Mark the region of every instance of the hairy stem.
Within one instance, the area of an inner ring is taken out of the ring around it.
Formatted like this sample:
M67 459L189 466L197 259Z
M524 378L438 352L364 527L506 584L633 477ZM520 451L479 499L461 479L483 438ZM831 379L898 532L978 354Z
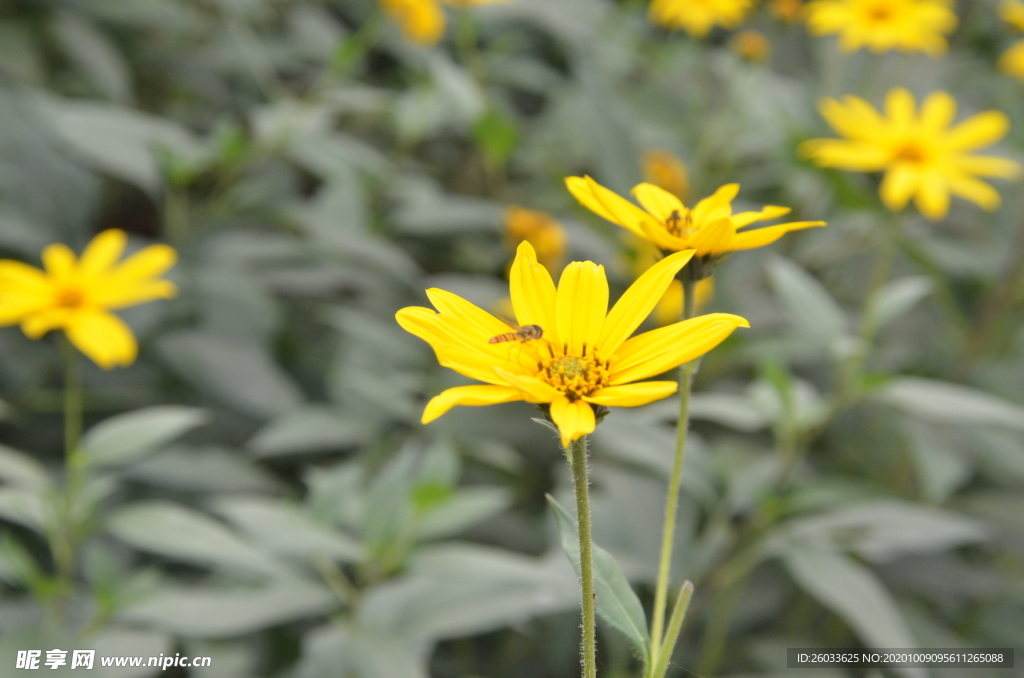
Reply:
M65 370L64 390L65 486L59 498L56 522L51 531L51 547L61 594L70 594L74 584L74 567L78 533L76 510L83 470L83 460L78 448L83 426L84 400L79 355L69 340L61 336L61 347Z
M669 481L664 518L661 550L651 629L651 662L654 666L658 663L664 627L669 579L680 484L684 460L689 416L689 406L692 378L697 362L696 359L680 367L680 409L677 425L677 435L674 459ZM695 315L695 292L696 282L685 282L684 290L683 320L691 318Z
M591 524L589 493L587 438L583 436L570 443L569 453L573 475L576 501L580 550L580 565L582 596L582 620L581 661L583 669L583 678L596 678L596 641L595 618L596 597L594 585Z

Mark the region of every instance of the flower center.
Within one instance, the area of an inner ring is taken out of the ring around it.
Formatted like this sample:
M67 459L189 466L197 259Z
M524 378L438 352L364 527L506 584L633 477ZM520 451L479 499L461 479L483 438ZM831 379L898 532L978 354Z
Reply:
M603 360L592 352L589 356L584 345L583 357L566 355L548 358L539 357L540 378L564 394L573 402L587 396L609 385L610 378L609 361Z
M57 291L54 296L54 300L57 306L71 309L80 307L85 302L85 294L81 289L73 287L66 287Z
M691 234L693 230L693 225L692 214L690 210L685 210L685 215L680 215L679 210L673 210L665 222L666 230L672 235L678 237L685 235Z
M912 142L907 142L897 148L892 157L893 161L900 161L915 164L920 164L924 162L926 158L926 151L919 144Z
M869 19L879 23L883 23L892 19L894 13L892 8L888 4L880 3L875 3L868 11L868 15Z

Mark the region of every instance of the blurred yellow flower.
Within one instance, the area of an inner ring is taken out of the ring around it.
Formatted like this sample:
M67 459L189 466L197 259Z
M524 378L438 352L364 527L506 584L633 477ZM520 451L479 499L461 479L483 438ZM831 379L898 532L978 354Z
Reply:
M553 217L546 213L527 209L517 206L511 206L506 211L504 217L504 240L506 246L514 253L521 242L526 241L532 245L540 263L553 273L561 268L566 250L567 239L563 228Z
M735 35L730 43L733 51L739 56L747 61L756 62L763 62L771 55L771 45L767 38L759 31L749 29L740 32Z
M540 265L529 242L521 243L510 275L510 294L516 319L524 331L518 333L512 327L458 296L436 288L426 292L437 311L421 307L405 307L395 315L400 326L432 345L440 364L485 384L451 387L429 401L421 418L427 424L457 405L487 405L521 400L548 405L549 416L558 428L563 446L595 430L595 407L638 407L676 392L677 381L640 381L663 373L710 351L739 327L750 326L744 318L727 314L708 314L629 338L653 309L678 271L686 264L694 252L678 252L661 260L631 285L609 312L608 303L609 290L603 267L590 262L572 262L562 272L557 290L547 269Z
M681 280L673 280L656 306L652 314L655 325L661 327L680 320L683 310L683 288ZM639 278L642 274L662 258L662 253L655 245L629 232L630 245L634 253L630 267L635 278ZM707 277L697 282L695 290L695 310L699 314L714 296L714 277Z
M659 187L671 193L683 201L687 200L690 188L688 172L684 163L676 156L667 150L649 149L643 152L641 162L644 181Z
M670 29L684 29L693 37L701 38L707 35L715 25L725 28L733 28L740 24L752 7L752 0L652 0L648 10L649 18L654 22Z
M959 21L952 9L952 0L815 0L806 6L808 30L814 35L839 34L839 48L850 53L864 47L876 53L897 49L906 52L920 51L934 57L945 53L948 47L944 34L952 33Z
M773 219L790 213L790 207L767 206L756 212L732 213L732 201L739 192L739 184L729 184L721 187L713 195L698 202L692 209L686 208L677 197L650 183L640 183L631 190L642 209L586 176L565 178L567 187L582 205L604 218L627 229L665 251L695 250L694 260L687 269L687 276L694 281L708 277L719 260L733 251L757 248L774 242L790 231L825 225L824 221L806 221L785 223L747 231L740 230L758 221Z
M804 6L803 0L772 0L769 4L769 9L772 15L779 19L789 22L794 22L799 18Z
M653 311L653 316L655 324L660 327L676 322L682 317L684 300L683 286L681 280L673 280L671 284ZM697 282L695 292L695 311L699 314L714 297L714 277L708 277Z
M393 20L397 22L408 39L421 45L432 45L437 43L445 32L446 21L440 0L377 0L385 11ZM467 7L505 1L503 0L443 0L448 5L459 7Z
M1007 134L1010 122L1004 113L994 110L978 114L950 128L956 113L956 101L946 92L934 92L924 100L918 113L913 95L904 88L894 88L887 94L884 117L863 99L847 95L842 102L827 98L821 102L819 109L829 124L846 139L814 139L801 144L797 152L824 167L834 167L863 172L886 171L880 187L880 196L889 210L898 211L913 197L920 212L933 221L948 214L950 192L971 201L988 210L995 210L1001 202L998 192L976 176L1015 178L1022 168L1015 162L1000 157L972 155L968 152L993 144Z
M1009 48L999 59L998 67L1001 71L1024 81L1024 40L1020 40ZM1001 18L1019 31L1024 31L1024 3L1017 0L1003 0L999 6L999 11Z
M129 327L119 318L108 311L176 295L176 288L171 282L157 278L174 265L178 254L166 244L149 246L117 264L128 239L124 231L111 229L97 235L79 258L64 244L52 244L42 251L44 271L18 261L0 259L0 326L20 324L27 337L38 339L51 330L62 329L74 346L104 369L132 364L137 354L137 343Z

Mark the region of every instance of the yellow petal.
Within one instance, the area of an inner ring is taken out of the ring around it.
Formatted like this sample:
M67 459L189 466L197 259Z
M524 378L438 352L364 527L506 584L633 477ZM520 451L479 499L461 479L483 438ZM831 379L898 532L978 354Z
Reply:
M121 256L127 242L127 234L119 229L108 229L97 235L89 244L84 251L79 262L83 276L92 277L110 268Z
M909 165L905 164L897 164L887 171L881 184L879 192L884 204L892 211L899 211L906 205L910 198L918 189L920 178L920 173Z
M957 150L972 150L990 145L1003 138L1009 130L1010 123L1008 117L1000 111L988 111L976 115L962 122L951 129L945 140L947 147Z
M930 220L935 221L942 219L948 213L950 198L947 184L942 176L932 173L921 175L919 187L915 199L915 203L922 214Z
M773 219L787 214L791 212L791 208L779 206L773 206L769 205L764 207L758 212L751 211L739 213L732 215L732 222L736 229L740 229L757 221Z
M15 296L49 297L49 288L45 274L35 267L13 260L0 260L0 298L8 298Z
M954 162L961 169L969 173L983 176L998 177L1006 179L1015 179L1021 175L1022 169L1017 162L1004 158L992 156L958 156Z
M548 340L558 343L555 307L556 289L548 270L538 263L533 247L525 241L518 246L516 257L510 270L510 295L517 322L522 326L536 324L543 329Z
M635 407L645 405L651 402L662 399L676 392L679 382L671 381L645 381L643 382L607 387L586 398L587 402L597 405L621 407Z
M695 249L697 256L705 256L717 254L730 250L729 246L736 234L736 230L730 218L724 217L702 226L695 236L691 239L692 245Z
M560 431L562 447L568 447L569 443L593 432L596 426L595 415L590 405L583 401L570 402L567 398L562 397L551 402L550 414L553 421Z
M64 329L72 344L103 369L110 369L116 366L129 366L137 356L137 342L129 327L117 316L98 309L94 310L78 310L69 320Z
M516 388L527 403L550 403L556 399L564 397L562 393L547 383L534 376L514 374L499 367L494 367L493 371L505 382Z
M22 319L21 326L23 331L30 339L38 339L52 330L66 327L75 312L65 307L53 307L28 315Z
M733 251L747 250L767 245L777 240L789 232L813 227L826 226L826 221L803 221L801 222L793 222L761 228L737 234L729 244L729 249Z
M892 123L903 127L907 127L913 124L915 101L913 95L906 89L902 87L896 87L889 90L885 102L885 109L886 115Z
M76 256L66 245L59 243L48 245L42 252L42 258L45 269L52 277L59 279L66 279L73 271L76 264Z
M13 300L0 301L0 326L7 326L22 323L27 317L38 313L47 303L31 299L23 299Z
M91 298L94 303L109 309L122 308L139 304L158 299L169 299L177 296L177 286L170 282L165 280L150 280L120 287L108 286L103 290L91 293Z
M934 133L941 133L951 124L955 117L956 111L956 100L946 92L938 91L930 94L925 99L922 104L920 113L921 125Z
M160 244L145 247L127 258L117 266L111 273L111 277L123 284L161 275L174 266L177 260L177 253L172 247Z
M635 281L624 293L608 314L605 320L597 349L602 356L611 356L648 316L657 304L676 275L694 255L694 249L674 253L657 262Z
M562 346L568 345L568 354L581 356L584 344L593 347L600 337L608 305L609 290L603 266L587 261L571 263L564 269L560 278L556 295L556 312L557 334Z
M988 211L992 211L1000 207L1001 199L999 193L990 185L973 177L966 176L947 177L950 191L954 194L971 201Z
M642 183L635 186L631 192L645 210L661 222L666 222L674 212L677 218L683 215L686 210L679 198L671 193L655 185L648 183Z
M648 378L662 373L707 353L729 336L738 327L749 327L748 321L740 316L716 313L697 317L644 333L625 342L617 352L618 359L612 364L611 385L619 385Z
M479 406L511 402L521 400L521 396L517 390L508 386L482 385L470 385L447 389L430 400L425 408L421 420L422 424L427 424L435 420L457 405L474 406Z
M408 307L396 312L396 320L403 329L425 341L433 348L440 364L471 378L488 383L502 383L493 372L494 365L500 364L511 370L516 369L511 360L516 357L513 353L516 347L506 348L507 359L492 345L488 344L480 333L465 329L465 325L450 317L444 318L429 309L421 307Z
M696 223L700 223L708 219L713 211L723 208L728 207L733 199L737 196L740 189L739 184L725 184L715 191L715 193L697 203L693 210L693 218ZM728 213L731 213L731 208Z
M580 187L579 182L567 183L571 191L584 206L610 221L626 228L644 238L645 233L642 223L656 221L653 217L629 201L610 190L602 186L587 175L581 179L587 190L577 193L572 186ZM594 209L593 205L600 205L600 210Z
M603 218L614 223L616 222L616 218L603 204L596 196L591 188L589 177L581 177L571 176L565 178L565 184L570 193L585 207Z
M426 289L427 297L435 307L441 313L462 321L479 332L478 336L486 341L493 337L513 331L511 327L491 314L468 301L448 291L437 288Z
M870 172L879 170L885 167L889 159L889 155L885 149L876 143L830 139L815 139L801 143L797 149L797 154L801 157L811 159L821 167L836 167L856 171Z

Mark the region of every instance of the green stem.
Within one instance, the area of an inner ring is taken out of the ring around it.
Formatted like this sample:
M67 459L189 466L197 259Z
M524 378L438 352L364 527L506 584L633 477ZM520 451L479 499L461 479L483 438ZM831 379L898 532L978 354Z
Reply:
M583 678L596 678L595 590L594 586L590 506L589 505L589 492L587 438L583 436L571 443L568 451L573 475L576 501L580 550L580 565L582 596L582 618L581 661L583 668Z
M665 509L661 550L651 629L651 666L658 664L662 642L676 517L678 507L679 491L685 453L689 414L689 405L693 374L698 361L694 360L680 367L680 409L677 425L677 434L675 452L669 483ZM684 294L683 317L684 321L695 316L695 294L696 282L684 282Z
M653 670L650 678L663 678L666 672L684 621L693 592L693 584L687 580L680 588L670 621L663 646L660 651L657 662L653 664Z
M83 471L83 459L78 447L83 427L84 399L79 355L69 340L62 335L61 347L65 368L64 402L65 483L57 514L57 523L54 527L51 545L61 592L67 594L73 589L75 556L78 532L76 509Z

